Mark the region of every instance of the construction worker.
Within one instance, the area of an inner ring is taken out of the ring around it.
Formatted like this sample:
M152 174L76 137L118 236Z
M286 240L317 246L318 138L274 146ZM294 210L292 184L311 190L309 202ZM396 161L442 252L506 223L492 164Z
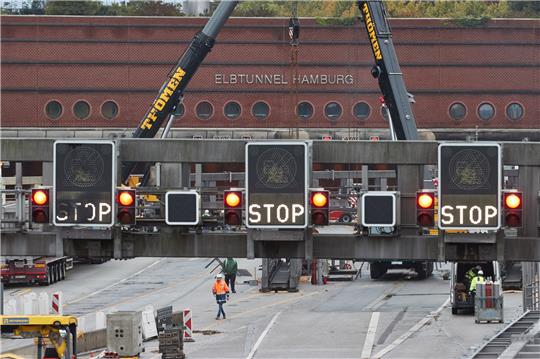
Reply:
M238 265L236 261L232 258L228 257L225 261L223 265L223 271L225 275L225 281L232 291L232 293L236 293L235 288L235 282L238 269Z
M222 313L223 319L227 319L223 308L223 304L229 299L229 288L226 283L223 279L223 275L221 273L216 276L216 280L212 288L212 293L215 295L218 306L218 312L215 320L219 320Z
M477 276L478 271L482 270L481 269L481 266L477 265L476 267L472 267L465 273L466 284L470 285L472 282L473 278Z
M479 283L485 283L484 274L482 270L479 270L477 274L472 280L471 282L469 291L474 294L475 294L476 290L476 285Z

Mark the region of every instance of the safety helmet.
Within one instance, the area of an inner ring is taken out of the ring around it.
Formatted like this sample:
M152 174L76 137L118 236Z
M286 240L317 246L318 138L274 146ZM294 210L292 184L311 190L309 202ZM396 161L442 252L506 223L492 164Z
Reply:
M216 275L216 279L223 279L223 274L220 273Z
M482 275L483 277L484 274L482 270L479 270L478 273L478 275Z

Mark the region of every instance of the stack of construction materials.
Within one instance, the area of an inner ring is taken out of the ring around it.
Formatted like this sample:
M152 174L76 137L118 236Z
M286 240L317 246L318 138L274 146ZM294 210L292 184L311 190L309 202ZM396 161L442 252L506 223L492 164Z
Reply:
M162 355L162 359L184 359L185 357L183 350L182 332L181 328L166 328L158 334L159 347L159 351Z

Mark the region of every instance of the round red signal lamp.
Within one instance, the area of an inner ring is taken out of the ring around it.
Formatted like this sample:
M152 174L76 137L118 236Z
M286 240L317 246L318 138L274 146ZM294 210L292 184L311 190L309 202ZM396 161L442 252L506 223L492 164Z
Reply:
M129 206L133 204L135 200L134 195L132 192L127 191L123 191L119 193L118 199L119 203L124 206Z
M424 208L425 209L430 208L433 206L434 200L433 195L426 193L421 193L423 194L419 194L417 198L417 203L420 208Z
M314 207L325 207L328 203L328 196L325 194L321 192L317 192L312 195L311 201Z
M507 208L514 209L520 207L521 203L521 199L519 195L515 194L511 193L513 194L507 194L505 198L505 204Z
M38 191L33 192L32 196L32 200L34 204L41 205L43 205L47 203L48 199L48 195L45 191L41 190L36 190Z
M237 207L239 204L240 206L241 199L237 192L230 192L226 194L225 198L225 202L228 207Z

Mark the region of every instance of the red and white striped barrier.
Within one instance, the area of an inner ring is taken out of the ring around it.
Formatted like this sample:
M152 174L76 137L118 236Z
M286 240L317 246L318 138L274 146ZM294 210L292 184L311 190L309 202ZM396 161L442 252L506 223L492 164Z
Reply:
M184 309L183 312L184 332L183 336L183 340L187 342L191 342L195 340L193 339L192 324L192 313L190 309Z
M52 294L51 309L51 314L56 315L63 315L63 296L62 292L55 292Z

